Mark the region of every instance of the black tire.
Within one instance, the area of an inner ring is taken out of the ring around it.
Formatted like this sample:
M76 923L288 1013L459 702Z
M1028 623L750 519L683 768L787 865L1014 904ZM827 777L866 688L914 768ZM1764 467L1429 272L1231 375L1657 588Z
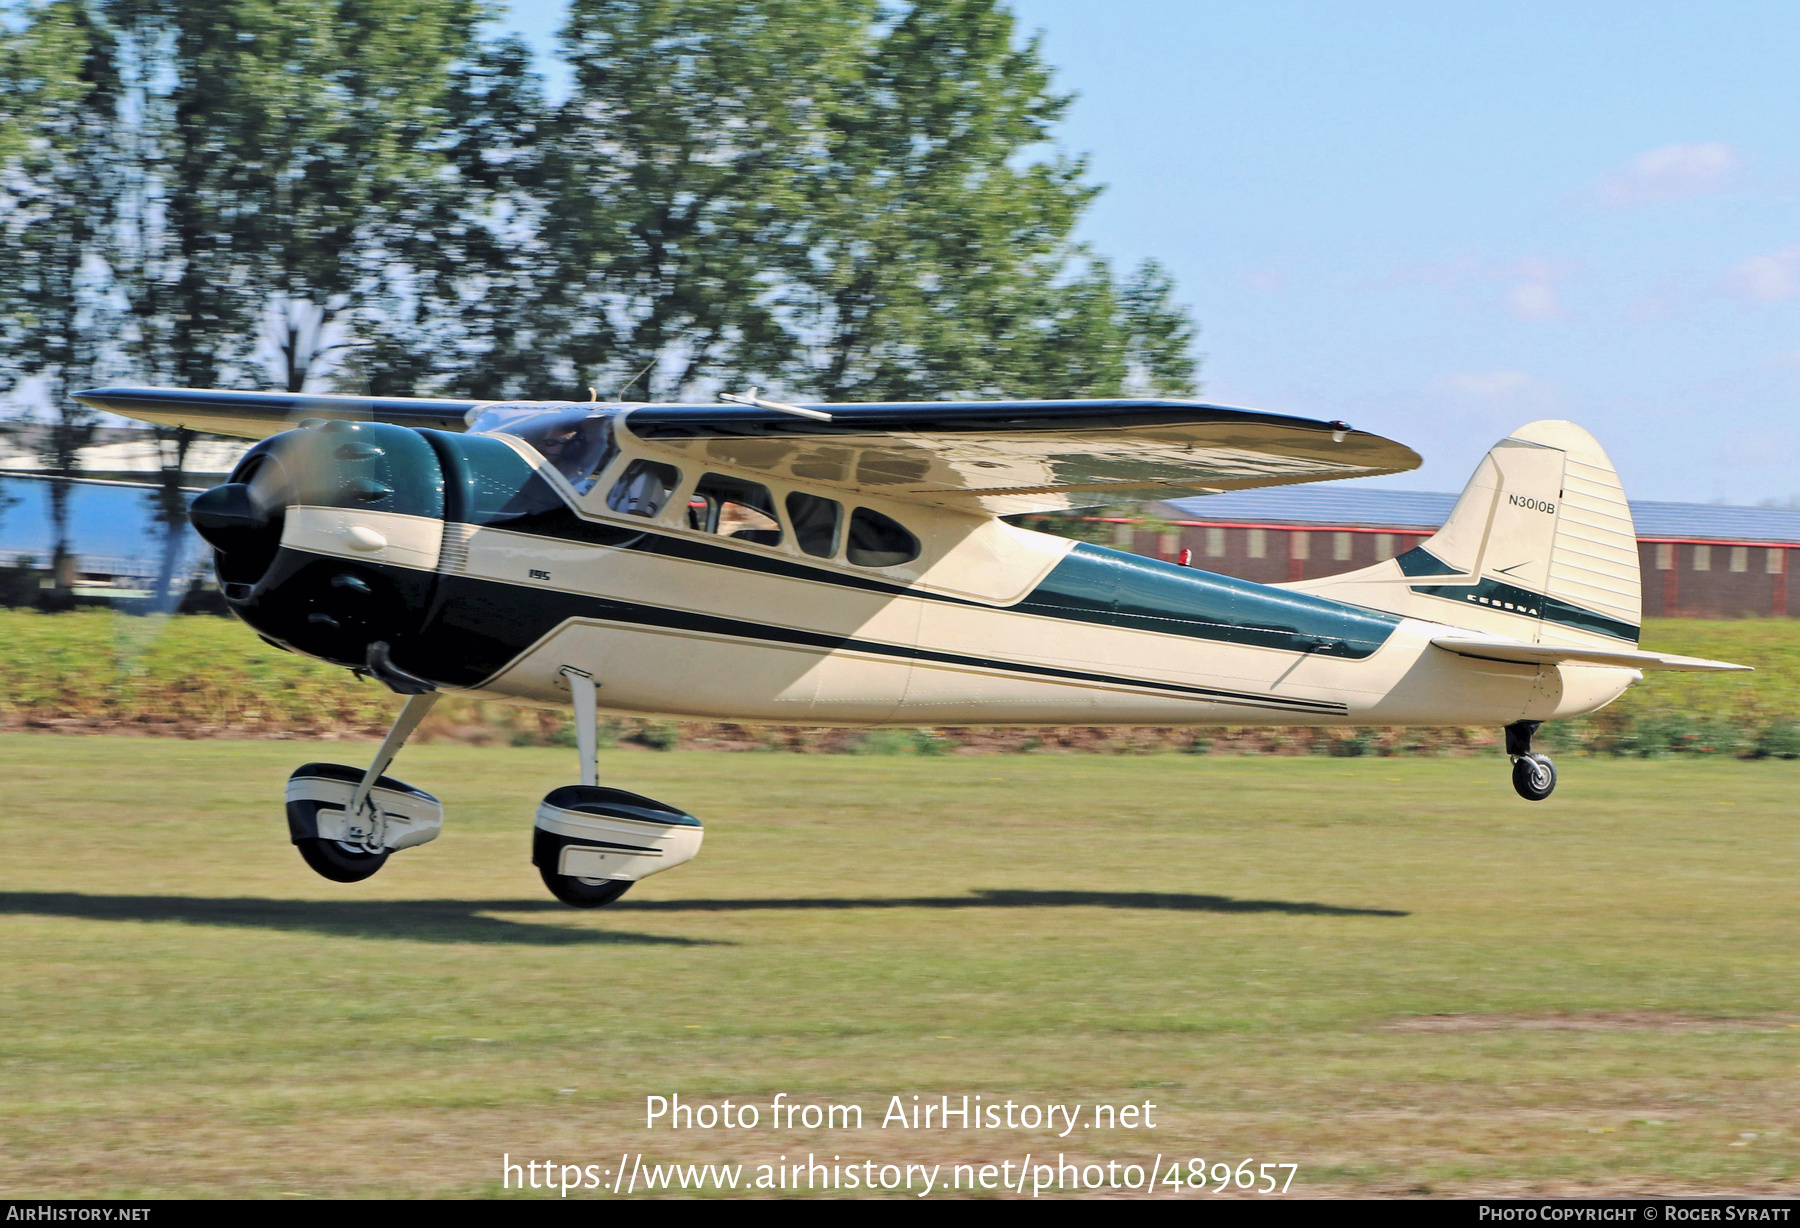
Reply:
M1522 798L1531 801L1540 801L1549 797L1555 788L1557 777L1555 766L1548 756L1533 753L1521 756L1514 761L1512 774L1514 788Z
M371 877L383 867L391 854L387 851L375 854L352 850L339 841L320 839L302 839L294 842L302 857L315 872L329 880L341 883L355 883Z
M544 867L539 867L540 875L546 886L558 900L573 907L587 909L603 907L619 899L634 884L627 880L613 880L591 883L575 877L562 875Z

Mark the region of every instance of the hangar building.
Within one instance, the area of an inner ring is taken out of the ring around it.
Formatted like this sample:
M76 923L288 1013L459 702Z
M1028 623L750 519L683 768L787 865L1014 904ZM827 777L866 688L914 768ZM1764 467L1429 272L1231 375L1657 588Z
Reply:
M1176 562L1185 548L1194 567L1268 584L1332 575L1364 567L1406 551L1432 535L1452 511L1457 495L1325 486L1298 486L1227 493L1150 505L1149 512L1167 521L1168 527L1121 520L1114 525L1114 545ZM1800 617L1789 599L1789 573L1800 557L1800 510L1636 501L1630 503L1639 543L1645 617Z

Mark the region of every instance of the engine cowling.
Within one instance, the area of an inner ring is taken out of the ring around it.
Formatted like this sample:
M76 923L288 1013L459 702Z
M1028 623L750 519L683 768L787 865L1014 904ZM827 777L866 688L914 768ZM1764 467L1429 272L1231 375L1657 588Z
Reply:
M468 573L465 566L471 532L484 527L595 544L628 545L644 536L642 530L587 521L540 469L551 466L577 477L599 471L612 453L610 428L580 432L607 417L585 407L535 414L529 422L547 421L552 435L580 440L580 455L546 454L532 432L457 433L368 422L329 421L264 439L247 453L227 483L195 498L190 519L215 552L216 568L227 603L269 642L375 675L399 691L480 685L563 619L599 610L592 599Z
M248 451L226 484L201 493L192 503L189 516L197 532L215 549L215 567L227 602L251 626L278 645L351 667L368 667L373 645L378 656L406 671L432 606L437 577L432 569L446 509L444 469L432 444L419 429L370 422L330 421L278 434ZM392 541L398 536L418 547L406 554Z

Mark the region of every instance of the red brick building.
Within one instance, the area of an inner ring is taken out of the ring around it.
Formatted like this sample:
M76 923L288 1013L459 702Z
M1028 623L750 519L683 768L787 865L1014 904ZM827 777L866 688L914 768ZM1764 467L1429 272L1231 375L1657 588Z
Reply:
M1277 583L1326 576L1365 567L1421 544L1449 515L1457 495L1320 486L1237 492L1154 505L1151 512L1168 520L1168 530L1127 522L1115 524L1114 545L1176 562L1185 548L1194 567L1264 583ZM1800 510L1634 501L1631 507L1639 541L1645 617L1800 617L1789 601L1788 576L1800 559Z

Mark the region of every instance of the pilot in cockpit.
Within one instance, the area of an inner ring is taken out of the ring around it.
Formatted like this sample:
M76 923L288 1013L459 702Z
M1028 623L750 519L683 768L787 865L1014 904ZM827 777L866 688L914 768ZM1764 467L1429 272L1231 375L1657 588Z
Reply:
M529 423L515 433L528 442L583 494L592 487L599 472L617 451L613 443L611 419L607 416L564 413Z
M580 430L582 423L565 421L554 424L534 441L539 452L561 473L572 482L585 475L580 472L580 467L590 449Z

